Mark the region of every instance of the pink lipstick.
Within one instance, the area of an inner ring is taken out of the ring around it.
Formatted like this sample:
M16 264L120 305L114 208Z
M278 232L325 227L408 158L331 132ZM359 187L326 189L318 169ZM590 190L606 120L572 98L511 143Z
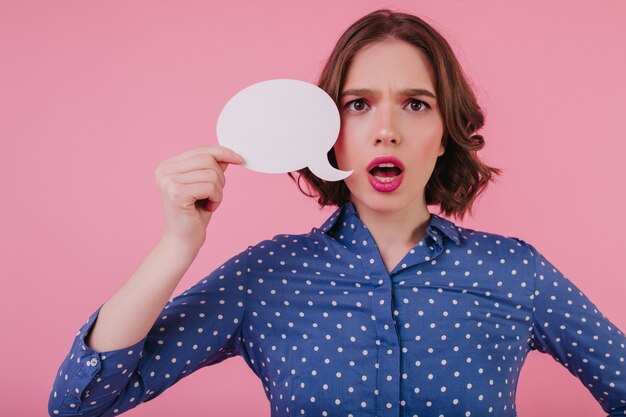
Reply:
M403 178L404 167L401 161L397 157L391 156L381 156L383 157L378 157L371 161L367 168L368 172L368 179L373 188L380 192L391 192L397 189L401 185Z

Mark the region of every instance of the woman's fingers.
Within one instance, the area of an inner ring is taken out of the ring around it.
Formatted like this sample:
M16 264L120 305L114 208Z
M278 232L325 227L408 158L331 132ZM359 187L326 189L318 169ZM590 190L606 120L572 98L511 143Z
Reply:
M236 164L243 162L241 156L231 149L218 145L202 145L167 159L166 161L177 162L199 155L206 154L212 155L216 160Z
M212 212L216 211L223 199L223 190L226 180L224 173L229 164L243 164L243 158L230 149L219 146L203 145L162 161L155 171L155 177L161 191L165 225L164 235L169 235L192 242L203 242L206 234L206 227L211 217Z
M191 171L172 175L172 180L180 184L189 184L213 182L218 182L221 188L225 187L226 180L225 175L219 169L213 168L209 168L207 169L203 169Z

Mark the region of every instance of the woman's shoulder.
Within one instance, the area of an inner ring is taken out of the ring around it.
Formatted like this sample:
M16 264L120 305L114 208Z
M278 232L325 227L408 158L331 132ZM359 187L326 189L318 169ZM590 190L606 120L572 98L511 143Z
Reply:
M524 255L528 255L530 251L535 251L534 246L518 235L511 235L490 231L473 229L468 227L455 226L463 244L466 249L473 248L482 248L483 250L513 253L520 252Z
M288 250L316 245L324 242L328 238L318 229L313 227L309 232L303 233L284 233L276 234L272 236L261 240L253 244L248 247L249 250L282 250L280 251Z

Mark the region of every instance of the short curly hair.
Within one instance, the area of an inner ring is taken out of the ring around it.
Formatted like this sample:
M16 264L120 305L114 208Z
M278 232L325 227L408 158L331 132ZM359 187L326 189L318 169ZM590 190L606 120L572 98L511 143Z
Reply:
M444 37L423 20L413 15L381 8L364 16L355 22L341 35L323 69L317 85L332 97L338 105L341 91L353 57L365 46L391 38L405 41L417 47L425 53L434 70L436 92L444 126L443 144L446 152L438 158L432 174L425 187L425 200L428 205L439 205L442 214L462 219L468 211L472 217L472 206L479 195L501 170L484 164L477 156L477 152L484 147L484 137L476 133L484 124L484 115L452 49ZM307 167L299 170L297 180L293 173L288 173L301 192L310 197L316 197L320 206L339 206L350 201L350 191L343 181L330 182L318 178ZM333 148L327 155L332 166L338 168ZM308 191L304 190L299 182L302 178L307 182Z

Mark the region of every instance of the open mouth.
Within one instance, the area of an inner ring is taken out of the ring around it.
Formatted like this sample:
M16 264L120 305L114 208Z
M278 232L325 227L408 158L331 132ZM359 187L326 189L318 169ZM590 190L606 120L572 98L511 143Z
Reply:
M382 163L375 166L368 172L373 176L379 181L383 183L388 183L393 181L404 171L399 167L392 163L388 162L389 163Z
M403 176L404 167L400 159L394 156L380 156L371 161L367 168L369 174L368 179L372 187L376 190L382 192L391 192L399 188L403 180L404 174Z

